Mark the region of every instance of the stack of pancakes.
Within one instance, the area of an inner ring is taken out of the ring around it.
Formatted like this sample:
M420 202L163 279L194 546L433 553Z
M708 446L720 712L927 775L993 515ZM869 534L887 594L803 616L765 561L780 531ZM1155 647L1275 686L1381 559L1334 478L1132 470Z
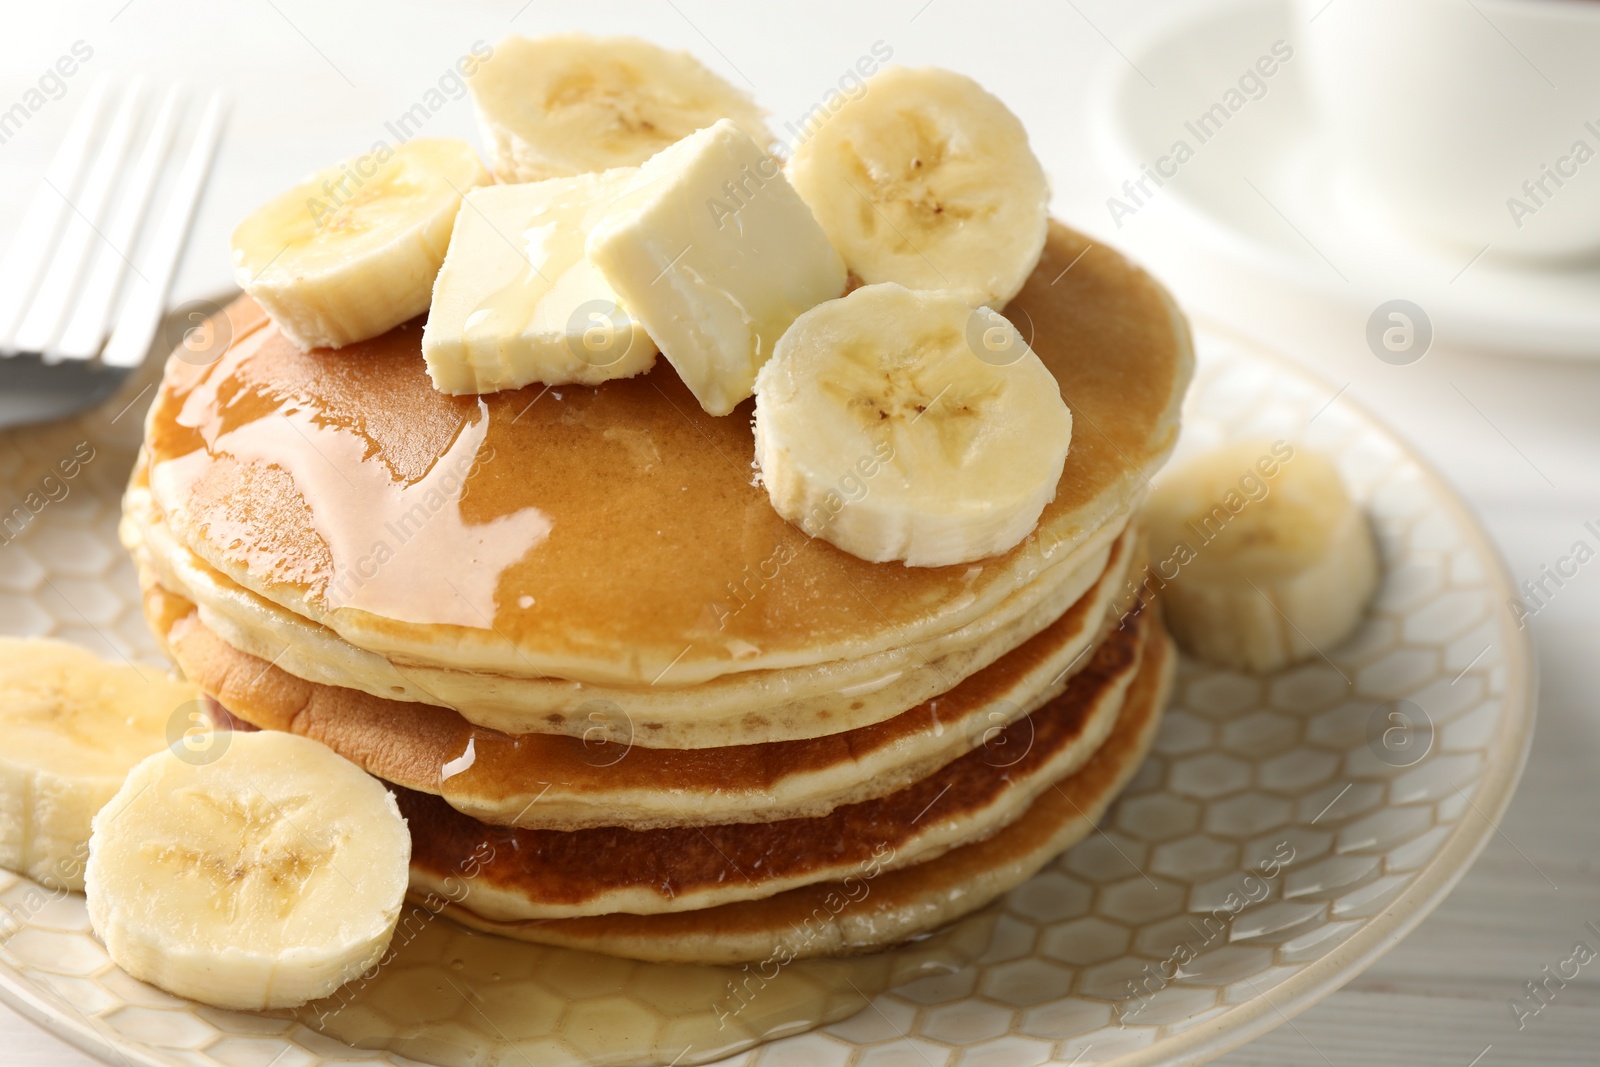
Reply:
M300 352L246 299L225 312L232 345L209 366L170 361L147 423L145 450L126 496L123 535L145 579L147 616L183 672L238 720L314 737L392 785L413 831L413 891L443 896L460 922L517 938L659 961L732 962L856 952L903 941L986 904L1087 833L1146 752L1168 690L1174 657L1154 609L1127 596L1143 550L1132 517L1150 476L1172 448L1193 360L1186 325L1161 287L1115 253L1055 224L1038 269L1006 312L1058 380L1075 420L1072 448L1056 495L1032 536L1004 556L934 569L861 561L787 524L773 510L753 468L748 411L717 419L704 413L665 361L633 380L459 398L434 391L419 354L420 322L339 351Z

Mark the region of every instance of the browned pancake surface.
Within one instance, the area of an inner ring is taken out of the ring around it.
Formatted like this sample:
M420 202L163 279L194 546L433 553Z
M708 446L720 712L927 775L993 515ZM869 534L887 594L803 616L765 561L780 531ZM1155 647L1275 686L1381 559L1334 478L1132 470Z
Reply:
M635 830L603 827L569 832L491 827L458 812L436 796L398 789L401 810L413 827L413 865L442 878L456 871L486 841L495 858L483 866L478 879L525 899L557 905L578 905L608 891L632 887L649 888L667 899L740 881L757 883L805 876L821 868L865 864L885 848L900 848L920 832L918 823L957 820L992 805L1016 780L1032 777L1081 733L1101 694L1139 657L1143 627L1135 624L1114 629L1059 697L1003 729L1003 735L963 755L927 777L882 798L837 808L827 816L762 823ZM1007 766L996 766L995 752L1006 753Z
M803 657L808 649L844 649L912 620L941 617L999 575L1021 547L976 567L915 568L866 562L806 536L780 518L751 476L750 403L721 419L703 413L664 359L648 374L599 387L536 387L478 397L448 397L431 388L419 350L419 322L338 351L300 352L245 301L230 311L238 341L218 363L201 369L173 360L151 413L147 442L154 480L168 460L201 460L173 466L192 547L236 578L280 600L359 613L365 627L445 656L466 640L530 650L575 663L628 663L648 681L656 664L682 663L678 670L739 670L744 655ZM1137 465L1160 457L1174 435L1174 402L1189 374L1186 331L1159 285L1114 252L1053 223L1041 264L1007 312L1055 375L1076 419L1071 455L1046 517L1140 485ZM455 511L448 496L438 508L421 491L448 456L473 461ZM434 517L406 544L386 529L424 511ZM368 556L386 538L399 555L366 578ZM460 520L460 538L435 548L438 530Z
M1021 817L990 837L951 850L935 858L893 871L869 862L850 878L804 886L767 897L691 911L644 915L621 913L564 919L505 922L488 921L470 911L471 896L447 911L467 925L526 940L665 962L750 962L869 951L902 941L978 909L1033 875L1060 851L1088 834L1138 767L1153 738L1170 689L1175 654L1170 640L1157 624L1111 736L1080 769L1044 791ZM442 876L432 873L431 885L441 886Z
M155 585L146 591L146 613L185 675L237 717L262 728L293 732L319 740L378 777L420 791L440 794L463 810L476 813L482 797L604 798L634 791L667 789L691 806L696 795L733 792L760 798L784 779L867 758L959 721L963 715L1005 697L1016 679L1046 665L1059 647L1102 625L1088 613L1099 606L1102 580L1048 628L942 695L882 723L813 739L683 750L634 747L558 735L512 735L473 725L449 708L378 698L360 691L308 681L225 643L206 627L189 603ZM471 766L445 779L440 770L468 751L473 751ZM853 797L859 800L890 791L904 782L892 781ZM570 828L571 813L562 818L542 825ZM538 805L524 815L538 818Z

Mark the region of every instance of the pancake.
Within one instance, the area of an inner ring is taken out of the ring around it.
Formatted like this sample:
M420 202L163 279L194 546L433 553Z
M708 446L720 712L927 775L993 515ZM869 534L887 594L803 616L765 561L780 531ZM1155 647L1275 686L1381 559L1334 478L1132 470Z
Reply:
M1057 493L1033 535L1003 556L972 565L925 569L866 562L806 536L780 518L751 476L750 402L725 419L704 414L665 360L646 374L599 388L565 387L452 398L431 388L419 350L419 321L339 351L300 352L246 300L229 310L234 342L221 359L204 368L171 359L145 428L151 489L161 515L181 545L242 588L393 662L512 678L553 677L598 685L687 689L726 675L842 663L933 640L984 618L1127 512L1175 441L1181 400L1193 366L1187 327L1163 288L1118 254L1054 223L1039 267L1007 312L1057 378L1078 426Z
M236 717L261 728L291 731L318 740L377 777L416 791L439 794L454 808L485 823L560 830L605 826L648 829L664 826L769 821L826 815L836 807L879 797L911 784L979 744L1003 745L995 731L1060 693L1121 613L1109 611L1138 551L1126 534L1096 585L1044 631L938 697L885 722L822 738L697 750L652 749L551 735L508 735L474 726L450 709L374 698L366 693L304 681L279 667L235 649L211 631L193 606L156 585L146 590L146 615L184 675Z
M476 724L509 733L562 733L577 737L593 737L596 709L625 709L631 741L644 747L695 748L815 737L885 721L950 688L1040 631L1083 595L1103 571L1121 526L1103 527L1040 578L1014 593L999 611L923 643L887 650L853 662L727 675L693 687L618 688L554 679L509 678L485 672L450 670L397 662L346 643L337 634L239 587L172 539L137 474L124 502L123 540L142 568L154 572L150 580L195 603L205 625L233 647L276 664L299 677L392 700L407 700L454 708Z
M953 849L925 862L896 870L886 868L892 854L885 848L844 880L807 886L765 898L693 911L651 915L617 914L567 919L499 923L475 913L471 879L460 878L483 834L440 840L419 824L413 826L413 895L445 897L444 912L465 926L522 940L658 962L725 964L747 962L781 966L790 959L868 952L907 941L981 908L1033 876L1054 857L1089 834L1140 765L1151 744L1170 691L1176 656L1163 628L1155 624L1139 670L1109 738L1078 771L1043 791L1022 816L987 839Z
M1107 737L1140 664L1148 632L1161 626L1142 612L1110 635L1060 696L1003 728L994 745L975 748L918 781L886 796L837 808L825 816L760 823L667 827L644 831L605 827L570 832L490 827L456 811L437 796L397 789L397 798L422 853L419 879L486 843L493 853L468 880L474 913L498 921L588 916L619 912L649 914L694 910L768 896L799 886L844 878L887 848L892 854L884 870L914 864L992 834L1022 814L1042 791L1082 766Z

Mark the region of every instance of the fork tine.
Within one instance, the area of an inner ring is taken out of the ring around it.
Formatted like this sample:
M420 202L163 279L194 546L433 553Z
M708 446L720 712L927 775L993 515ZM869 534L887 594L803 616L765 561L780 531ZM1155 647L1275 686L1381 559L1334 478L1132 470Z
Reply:
M137 367L145 358L164 309L168 287L186 238L190 222L209 171L223 127L225 110L221 94L213 94L209 99L193 141L155 235L148 258L102 355L102 363L114 367Z
M61 192L70 209L65 229L58 241L53 260L14 338L19 350L40 353L52 359L56 356L53 347L79 294L82 272L95 244L104 240L103 230L118 177L140 121L144 96L142 81L136 79L124 93L83 188L75 198L71 192Z
M167 91L150 134L127 181L116 215L104 235L87 285L83 289L71 319L55 347L62 359L89 359L99 353L105 341L114 298L128 269L138 272L126 258L147 215L156 180L171 149L173 136L184 93L175 85Z
M66 137L47 170L45 178L0 265L0 355L14 355L13 335L47 266L66 206L61 194L74 195L90 162L92 142L109 98L108 79L103 76L92 83L86 101L76 115Z

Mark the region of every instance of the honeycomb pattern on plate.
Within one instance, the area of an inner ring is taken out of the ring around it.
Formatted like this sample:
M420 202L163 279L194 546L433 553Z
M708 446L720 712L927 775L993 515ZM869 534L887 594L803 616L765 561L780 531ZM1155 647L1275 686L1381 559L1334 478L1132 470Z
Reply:
M914 1064L922 1067L1159 1061L1193 1047L1212 1055L1333 989L1359 966L1355 949L1384 935L1374 922L1438 861L1452 835L1481 838L1505 798L1529 729L1526 652L1500 605L1499 565L1441 487L1388 435L1316 382L1232 342L1206 337L1181 448L1189 451L1234 437L1286 437L1330 452L1371 515L1387 568L1376 609L1350 643L1273 677L1244 676L1187 663L1153 753L1099 831L1007 898L978 965L900 986L845 1022L749 1050L726 1062L763 1067ZM202 1009L134 982L110 964L89 932L80 898L56 899L13 875L0 878L0 988L79 1042L116 1047L133 1063L237 1067L410 1063L396 1054L353 1050L291 1021ZM113 435L100 413L67 425L0 437L0 509L21 498L78 440L94 440L98 453L61 501L49 503L13 543L0 544L0 631L54 634L138 659L157 656L138 616L134 578L114 540L117 489L132 454L126 417ZM474 1065L572 1062L585 1044L581 1012L548 1019L536 1044L471 1049ZM1286 994L1278 987L1343 949L1342 961ZM599 1006L621 1011L655 1011L622 990ZM1422 895L1384 918L1418 919L1432 899ZM442 959L412 963L422 972L443 970ZM1493 771L1495 795L1476 795ZM1453 849L1453 874L1471 855Z

